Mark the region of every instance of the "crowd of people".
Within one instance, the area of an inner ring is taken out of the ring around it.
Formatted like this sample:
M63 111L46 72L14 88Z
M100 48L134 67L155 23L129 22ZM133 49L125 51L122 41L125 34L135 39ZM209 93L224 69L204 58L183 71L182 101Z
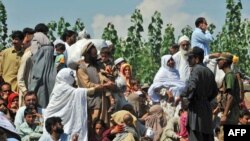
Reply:
M132 75L132 67L123 57L113 58L115 47L112 42L101 39L91 39L90 35L85 31L78 33L67 29L59 40L50 41L47 35L48 27L42 23L36 25L34 29L26 28L21 31L14 31L11 37L13 46L1 51L0 70L0 140L5 141L9 140L14 141L109 141L215 141L223 140L223 125L241 125L250 124L250 113L244 103L244 93L243 80L237 68L238 57L228 52L218 53L210 53L209 43L214 39L207 29L207 20L203 17L199 17L195 22L196 27L190 40L186 35L181 36L176 44L169 47L169 53L161 57L161 66L155 74L152 84L142 84Z

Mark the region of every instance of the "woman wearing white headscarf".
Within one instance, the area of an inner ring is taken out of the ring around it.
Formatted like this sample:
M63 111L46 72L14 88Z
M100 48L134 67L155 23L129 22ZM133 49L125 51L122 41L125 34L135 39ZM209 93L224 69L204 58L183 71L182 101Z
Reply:
M65 68L61 70L57 74L56 78L56 82L50 98L50 101L46 109L45 114L45 119L55 116L59 117L62 119L62 123L64 126L64 133L65 133L72 136L72 135L77 134L79 135L78 140L81 141L87 141L88 130L87 125L87 93L92 93L94 92L94 88L87 89L85 88L75 88L71 85L73 85L75 81L74 75L74 71L69 68Z
M180 80L179 72L174 68L174 61L171 55L163 55L161 59L161 66L154 78L153 84L150 87L148 91L148 93L152 101L156 103L160 102L161 98L161 96L158 91L158 90L162 88L166 88L171 92L172 92L175 97L180 95L182 89L184 88L185 84L184 82ZM172 61L172 66L170 65L171 63L167 63L171 61Z

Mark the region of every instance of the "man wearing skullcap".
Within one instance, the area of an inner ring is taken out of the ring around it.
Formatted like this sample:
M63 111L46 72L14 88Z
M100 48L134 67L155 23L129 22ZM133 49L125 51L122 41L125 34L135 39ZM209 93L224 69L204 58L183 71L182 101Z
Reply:
M179 72L180 76L180 80L184 81L184 82L188 80L190 73L190 68L187 60L187 56L184 55L188 52L188 51L190 48L190 39L185 35L183 36L181 36L178 41L178 43L179 47L180 45L179 50L175 55L174 53L173 58L175 62L175 66L176 68Z
M204 17L200 17L196 19L195 24L196 27L192 34L191 40L191 44L192 48L195 46L196 46L203 49L204 51L204 56L208 55L209 54L210 54L209 44L213 39L213 38L209 31L207 30L208 28L206 20Z

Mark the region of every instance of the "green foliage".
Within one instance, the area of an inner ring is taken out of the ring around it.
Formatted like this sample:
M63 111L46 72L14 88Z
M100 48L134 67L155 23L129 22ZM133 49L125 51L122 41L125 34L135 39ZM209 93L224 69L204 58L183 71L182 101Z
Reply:
M107 25L108 26L104 28L104 31L102 35L102 38L106 40L110 40L115 46L118 42L118 38L117 31L115 29L114 25L112 23L108 23Z
M165 29L162 45L161 52L161 56L168 54L168 48L175 43L175 41L174 30L175 30L173 26L171 25L173 24L167 24Z
M143 43L141 39L141 32L143 32L143 25L142 27L143 20L142 16L140 12L140 10L136 9L134 13L133 13L131 17L131 21L133 25L128 28L128 33L126 41L125 46L124 54L123 54L125 58L133 67L133 75L137 78L138 73L137 72L140 68L139 69L140 62L139 58L140 58L141 49L143 48Z
M184 27L181 31L182 35L180 36L184 35L188 36L190 40L192 35L193 30L191 26L188 25ZM179 38L179 37L178 36L178 38Z
M237 1L239 2L235 2L234 0L227 0L227 4L226 6L228 10L226 14L226 17L225 24L222 28L222 31L217 35L215 40L211 45L212 50L215 52L229 52L237 56L239 56L239 62L238 66L241 70L242 71L247 73L250 74L250 70L249 61L250 58L249 53L250 48L249 44L250 38L250 21L246 20L242 21L241 19L241 15L242 5L240 0Z
M162 27L163 22L161 18L161 15L157 10L152 17L152 20L148 27L148 45L150 49L151 47L151 54L152 58L156 64L160 65L160 61L161 55L160 53L162 45L162 37L161 33Z
M75 24L72 29L73 31L77 32L82 31L85 27L84 23L78 18L75 23Z
M76 32L82 31L85 27L83 22L79 19L78 18L73 26L70 26L72 25L68 22L65 22L65 19L62 17L61 17L58 22L52 21L47 24L47 25L49 29L48 35L50 40L53 41L57 38L60 37L61 37L65 30L72 30Z
M1 0L0 3L0 51L4 49L5 49L7 43L6 39L7 41L8 33L7 35L8 30L6 22L7 18L7 14L5 8L5 7L2 2Z

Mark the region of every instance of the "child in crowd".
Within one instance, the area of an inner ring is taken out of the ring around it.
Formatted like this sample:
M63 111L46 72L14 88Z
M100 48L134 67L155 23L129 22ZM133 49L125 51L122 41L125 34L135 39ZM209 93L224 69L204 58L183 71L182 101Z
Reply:
M111 57L111 53L109 48L105 47L103 49L102 47L100 53L101 61L100 59L101 66L101 70L100 70L102 74L103 75L112 81L114 81L115 77L113 75L112 66L113 64L110 57ZM109 99L110 108L108 109L108 113L112 113L114 111L115 107L115 102L114 98L109 90L107 90L106 93L106 95Z
M58 73L62 68L66 68L66 66L64 52L66 49L65 44L61 43L59 43L55 45L57 55L56 56L55 62L57 70Z
M9 113L10 115L11 121L14 121L15 117L16 114L18 109L19 109L19 98L18 94L14 93L11 93L8 97L8 101L7 108L9 109Z
M28 141L37 140L41 137L43 130L42 126L40 126L36 124L35 125L35 121L36 115L35 117L34 113L35 115L34 110L33 108L26 108L24 112L25 122L21 124L18 132L22 139L22 141Z
M123 132L119 133L117 133L115 139L112 141L131 140L138 140L139 138L138 134L134 126L134 120L132 116L130 115L132 114L125 114L123 117L123 125L124 129Z

